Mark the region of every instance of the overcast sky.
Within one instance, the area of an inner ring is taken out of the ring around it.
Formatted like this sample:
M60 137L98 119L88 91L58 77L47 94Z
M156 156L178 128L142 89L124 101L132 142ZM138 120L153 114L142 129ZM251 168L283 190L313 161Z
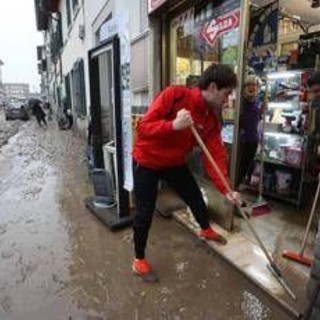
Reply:
M3 82L20 82L29 83L32 91L39 91L39 82L40 80L37 71L36 46L42 44L42 34L36 31L36 27L34 9L34 0L0 0L0 58L5 64L2 69L3 75Z

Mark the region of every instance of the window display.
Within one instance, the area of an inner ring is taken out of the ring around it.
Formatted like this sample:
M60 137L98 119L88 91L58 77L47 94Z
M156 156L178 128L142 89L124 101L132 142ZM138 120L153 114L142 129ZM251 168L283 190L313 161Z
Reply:
M224 63L236 67L238 55L239 32L240 18L240 0L227 0L222 2L212 1L202 2L183 12L170 21L170 83L180 85L189 85L189 79L200 75L209 66L213 63ZM235 113L235 95L229 100L229 108L222 111L221 117L223 129L222 132L222 138L227 147L231 145L233 141L233 137ZM196 151L194 156L190 158L189 164L194 172L203 177L207 177L202 167L199 167L198 155Z
M267 76L268 96L268 102L266 112L266 123L264 132L265 142L263 155L265 164L265 173L263 179L265 194L279 198L295 204L300 205L303 200L303 195L308 157L308 137L309 117L306 85L308 77L308 73L303 71L288 71L284 72L269 73ZM257 188L259 183L260 165L260 155L261 150L257 150L256 163L254 172L251 178L251 186Z

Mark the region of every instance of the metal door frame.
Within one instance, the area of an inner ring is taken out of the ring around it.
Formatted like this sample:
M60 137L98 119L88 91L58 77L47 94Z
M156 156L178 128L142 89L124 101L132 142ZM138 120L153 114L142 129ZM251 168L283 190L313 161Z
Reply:
M102 134L101 111L100 86L99 71L99 57L104 53L112 49L113 88L113 107L114 137L116 149L116 159L117 164L116 168L118 180L117 201L117 223L121 223L120 219L127 219L130 214L129 205L129 192L123 188L124 182L124 172L122 128L122 100L121 77L120 50L120 40L118 35L115 35L106 40L103 44L89 51L88 55L89 61L90 87L90 112L92 124L92 136L93 144L94 164L96 168L104 168L104 160L102 146Z

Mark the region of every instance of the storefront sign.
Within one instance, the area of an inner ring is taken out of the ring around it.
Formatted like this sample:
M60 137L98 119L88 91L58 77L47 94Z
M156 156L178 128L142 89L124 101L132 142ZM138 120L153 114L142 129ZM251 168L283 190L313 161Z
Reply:
M148 0L148 11L149 15L151 13L158 8L167 1L165 0Z
M215 18L210 21L206 23L202 30L201 34L203 38L207 41L210 46L214 46L218 38L228 32L238 27L240 23L240 10L236 10L236 11L229 13L226 14L220 17Z
M129 23L129 13L116 16L101 27L99 40L102 42L111 37L117 34L120 40L120 62L121 68L122 92L122 134L124 170L124 183L123 188L129 191L132 191L133 187L132 148L132 130L128 130L132 125L131 102L130 77L130 46Z

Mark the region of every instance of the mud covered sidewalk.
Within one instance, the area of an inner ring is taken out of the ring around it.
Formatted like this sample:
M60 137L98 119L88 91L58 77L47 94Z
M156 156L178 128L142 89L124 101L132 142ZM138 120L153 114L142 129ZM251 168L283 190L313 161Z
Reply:
M17 121L6 121L5 119L5 115L3 110L0 110L0 148L7 143L10 138L11 137L18 132L19 128L22 123L23 122Z
M132 243L131 229L116 233L110 232L86 210L82 201L92 193L87 175L83 144L74 132L60 132L52 122L47 130L39 129L32 121L23 125L19 131L0 152L0 296L0 320L45 320L162 319L207 319L236 320L289 319L277 305L246 279L217 256L208 253L200 242L177 223L155 217L148 250L150 260L160 276L160 283L156 285L147 285L131 275Z

